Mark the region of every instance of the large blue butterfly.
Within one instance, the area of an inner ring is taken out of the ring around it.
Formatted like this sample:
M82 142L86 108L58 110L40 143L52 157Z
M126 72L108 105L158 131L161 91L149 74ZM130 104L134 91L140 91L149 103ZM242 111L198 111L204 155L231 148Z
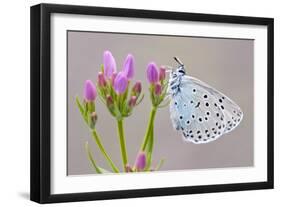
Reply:
M243 113L239 106L229 98L220 92L201 81L193 77L186 75L185 66L179 59L175 57L176 62L180 65L170 73L168 92L171 98L170 107L170 115L174 128L182 133L184 140L197 144L206 143L213 141L237 127L243 118Z

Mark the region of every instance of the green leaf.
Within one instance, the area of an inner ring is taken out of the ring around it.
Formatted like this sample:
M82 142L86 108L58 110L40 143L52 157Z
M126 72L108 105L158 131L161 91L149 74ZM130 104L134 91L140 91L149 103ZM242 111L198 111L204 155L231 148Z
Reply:
M87 153L87 155L92 167L98 174L102 174L103 173L101 169L97 166L92 154L89 148L88 142L86 142L85 145L85 149Z
M158 98L160 99L159 104L163 101L167 94L167 90L168 86L169 85L165 84L164 83L161 96Z
M84 109L80 102L79 98L78 97L77 95L76 98L76 103L78 107L81 114L83 115L84 113Z
M102 88L97 85L96 87L97 89L98 95L103 98L105 97L105 92L103 88Z
M166 101L168 102L162 104L157 107L159 108L163 108L169 105L170 104L170 100Z
M100 93L101 92L98 92L99 96L99 98L104 105L106 105L106 101Z
M116 116L115 111L115 106L113 105L112 107L108 107L107 105L107 108L111 115L114 117Z
M89 148L88 141L87 143L86 141L85 146L87 152L88 158L91 164L91 165L97 173L101 174L106 173L112 173L112 172L105 169L101 167L97 166L97 165Z
M101 172L104 173L112 173L112 172L105 169L101 167L98 167Z
M164 159L161 159L158 164L155 168L155 171L159 170L162 166L164 163Z
M100 67L102 73L104 73L104 65L102 63Z
M144 97L144 94L142 94L138 99L136 103L136 106L140 104L142 101Z
M106 159L108 163L111 167L113 171L113 172L118 173L119 171L119 170L115 165L108 154L107 153L101 141L101 139L96 130L93 130L92 133L92 137L93 141L95 141L101 152L104 156Z
M86 123L87 125L88 123L87 116L85 114L86 110L85 112L85 109L80 102L78 96L76 98L76 103L81 114L83 118Z

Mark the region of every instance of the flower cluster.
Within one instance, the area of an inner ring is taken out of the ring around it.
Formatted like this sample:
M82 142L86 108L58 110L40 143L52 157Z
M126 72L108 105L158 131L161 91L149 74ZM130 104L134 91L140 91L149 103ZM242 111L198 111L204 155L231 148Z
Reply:
M158 69L155 63L150 63L147 67L147 77L149 84L149 88L152 104L152 108L142 146L141 146L136 158L134 165L130 166L127 154L125 134L123 123L124 119L132 114L133 110L142 100L144 96L142 93L142 85L140 81L136 81L133 85L132 82L135 72L135 61L133 55L129 54L126 57L122 68L118 73L116 63L114 58L110 51L105 51L103 54L103 63L97 77L97 85L94 85L91 80L86 80L84 86L84 95L82 104L77 96L76 103L85 122L91 131L92 138L107 161L113 172L118 173L120 172L106 151L101 139L97 131L96 126L98 117L95 108L95 101L98 95L112 116L116 119L122 163L123 163L123 172L130 172L151 171L159 169L163 160L157 166L152 169L151 166L154 136L153 127L154 129L154 121L157 109L161 107L161 104L166 96L167 86L167 82L165 74L165 70L162 66ZM102 168L97 165L87 142L85 146L88 158L93 167L97 173L108 173L109 171Z
M143 97L141 94L142 87L140 81L137 81L130 91L130 85L135 73L135 68L134 57L130 54L128 54L124 62L123 67L121 71L117 72L116 64L115 60L113 56L110 51L105 51L103 55L103 64L101 70L98 74L98 82L97 89L98 87L98 92L101 98L106 105L111 114L119 120L130 115L131 115L133 108L140 103Z
M154 123L157 110L159 108L165 107L169 102L168 100L167 103L161 105L161 104L165 99L166 96L167 98L167 90L168 82L166 79L166 71L164 67L163 66L158 69L157 65L153 62L152 62L148 64L146 72L147 79L149 83L149 87L150 97L152 105L149 119L148 124L143 142L141 146L140 151L146 152L147 157L146 160L146 168L149 169L152 161L152 157L154 142Z

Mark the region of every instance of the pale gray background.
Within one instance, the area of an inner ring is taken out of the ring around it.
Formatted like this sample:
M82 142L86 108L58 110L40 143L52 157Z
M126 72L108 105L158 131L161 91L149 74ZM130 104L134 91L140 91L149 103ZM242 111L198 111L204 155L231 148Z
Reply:
M109 169L103 157L91 139L89 131L83 121L75 104L75 95L82 97L84 81L90 79L96 82L96 76L102 62L102 55L104 50L111 50L116 60L119 71L122 67L124 59L128 53L132 53L136 61L136 70L135 79L141 80L143 84L143 90L146 96L143 101L134 111L133 115L124 121L129 161L132 165L145 132L151 106L148 94L148 86L145 76L146 65L151 61L155 61L159 65L174 65L173 56L177 56L187 65L187 73L202 80L225 94L235 101L243 109L244 115L242 123L232 132L225 135L216 141L207 144L197 145L183 141L180 134L173 129L170 121L168 107L158 110L155 122L155 145L153 166L162 158L165 158L165 162L161 170L178 170L253 166L254 160L253 154L254 150L253 123L253 50L254 40L248 40L186 37L141 35L83 32L68 32L68 144L67 148L68 156L68 175L74 175L94 173L90 167L84 149L84 142L89 142L97 162L101 167ZM121 161L115 120L111 116L104 105L98 100L96 106L99 118L97 129L107 150L116 164L121 168Z

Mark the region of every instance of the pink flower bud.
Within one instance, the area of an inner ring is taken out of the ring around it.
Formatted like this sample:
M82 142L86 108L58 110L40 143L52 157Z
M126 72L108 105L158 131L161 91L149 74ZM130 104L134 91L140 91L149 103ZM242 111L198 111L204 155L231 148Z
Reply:
M133 87L132 90L133 93L137 96L141 93L142 87L142 86L140 81L137 81Z
M113 73L117 71L116 67L116 63L114 58L110 51L104 51L103 57L104 71L105 77L109 78L111 77Z
M132 168L127 164L125 167L125 171L128 172L133 172Z
M91 117L94 123L96 123L98 119L98 116L96 112L94 111L91 115Z
M90 119L89 122L90 120L89 124L92 129L94 129L97 121L98 117L96 112L92 112L91 117L90 115Z
M140 152L137 156L135 163L135 166L137 170L143 170L145 168L146 164L146 157L145 152Z
M128 55L125 60L123 68L123 72L124 72L128 80L131 80L133 78L135 70L134 65L134 59L133 55L129 54Z
M99 72L98 75L98 85L101 87L105 87L106 86L106 82L104 74L101 72Z
M166 70L164 66L161 66L159 70L159 80L162 81L166 78Z
M84 99L89 102L94 101L96 99L97 93L95 85L93 84L91 80L87 80L85 81L84 90Z
M155 95L159 96L160 95L162 91L162 87L160 83L159 82L155 84Z
M136 104L136 100L137 100L136 96L132 96L130 99L128 104L130 108L133 108Z
M119 72L116 77L114 81L114 86L113 84L114 90L115 90L117 94L122 94L126 91L128 84L128 80L126 76L123 72Z
M113 104L113 100L112 96L108 95L106 97L106 103L108 107L111 107Z
M147 78L149 83L152 84L156 84L154 83L158 82L159 78L159 76L156 64L152 62L148 64L146 72Z
M111 83L113 86L116 76L117 76L117 72L114 72L111 77Z
M94 122L96 122L98 117L97 118L97 113L96 112L92 112L91 117Z

